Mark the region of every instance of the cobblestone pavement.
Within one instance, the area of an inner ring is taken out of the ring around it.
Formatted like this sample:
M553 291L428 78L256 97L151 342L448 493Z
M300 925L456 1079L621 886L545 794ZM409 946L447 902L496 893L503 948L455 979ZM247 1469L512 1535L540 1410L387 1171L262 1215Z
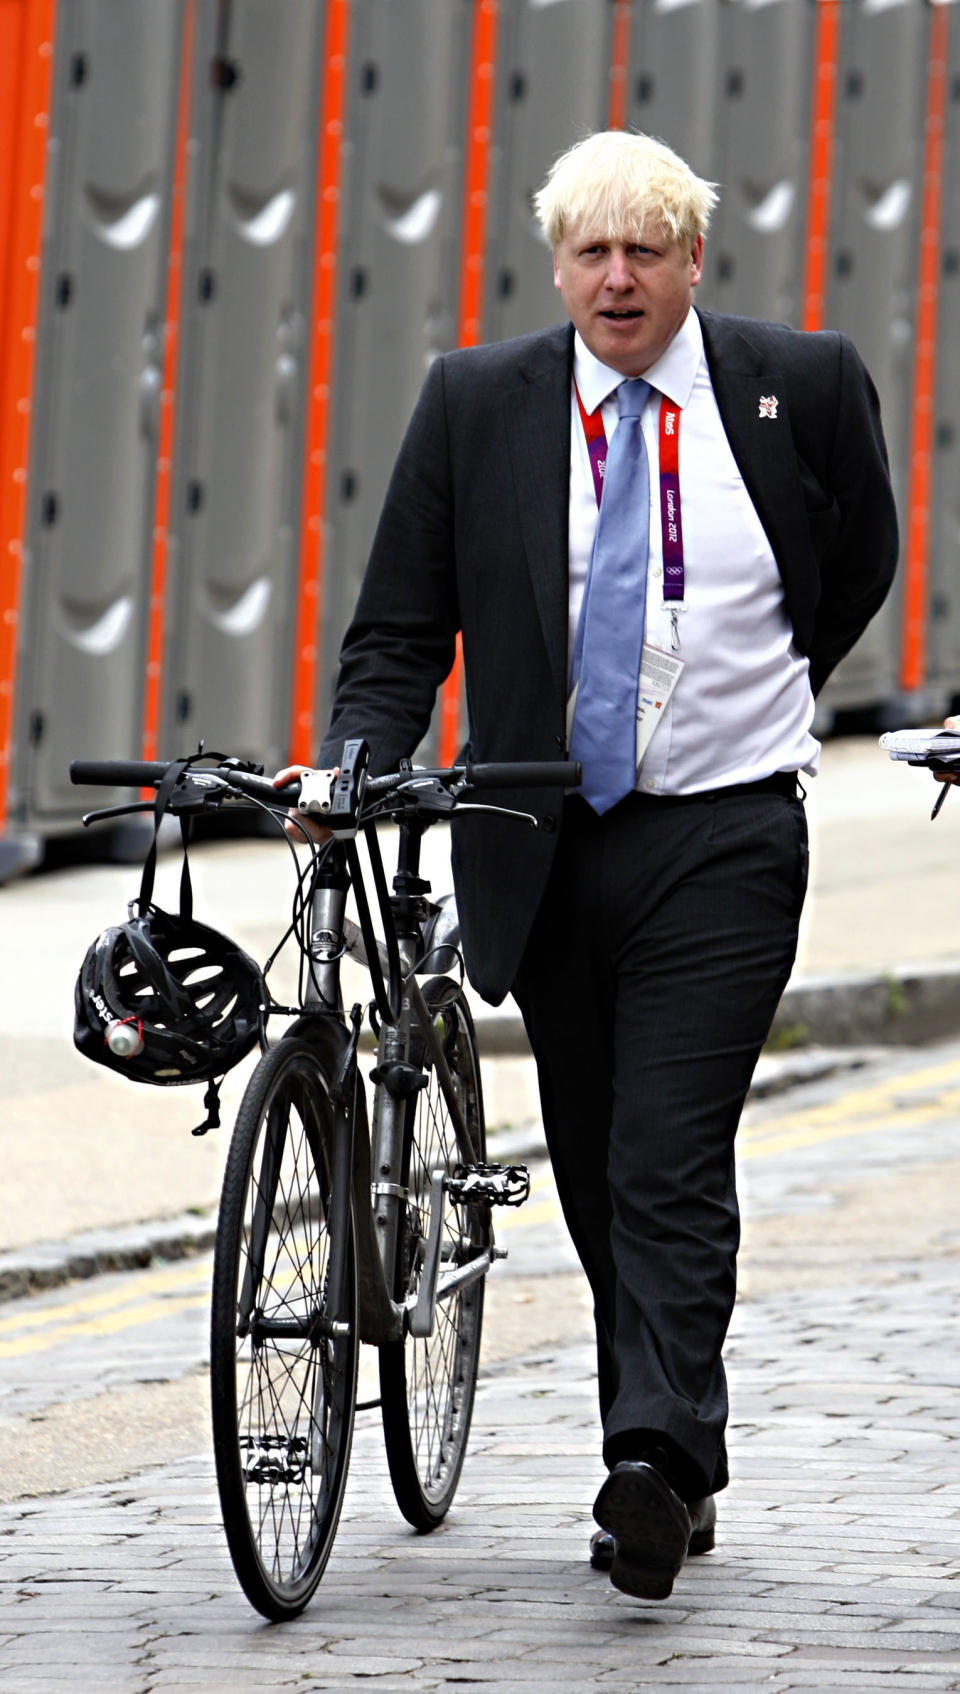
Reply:
M23 1694L241 1690L437 1689L485 1685L501 1694L549 1683L553 1688L827 1690L960 1689L960 1611L956 1401L960 1372L945 1357L944 1338L956 1330L956 1276L910 1263L882 1296L853 1283L810 1297L788 1291L749 1302L739 1313L729 1352L736 1417L730 1443L735 1482L723 1499L717 1551L688 1564L667 1604L624 1600L584 1560L597 1467L590 1345L583 1343L493 1368L480 1389L471 1457L453 1515L433 1537L417 1537L403 1527L391 1502L374 1414L362 1415L341 1532L319 1595L296 1624L267 1627L247 1608L229 1569L207 1457L145 1471L134 1480L0 1509L0 1685Z
M630 1602L586 1564L591 1502L600 1479L589 1313L542 1178L528 1216L517 1214L505 1280L492 1280L486 1356L469 1459L453 1513L433 1537L414 1536L393 1506L376 1412L361 1413L341 1530L319 1594L297 1623L268 1627L249 1609L232 1574L222 1534L204 1420L205 1269L196 1261L124 1279L104 1279L2 1307L0 1453L7 1503L0 1506L0 1688L15 1694L241 1694L245 1690L532 1689L818 1690L822 1694L960 1690L960 1353L958 1349L958 1049L887 1060L840 1091L827 1083L749 1113L740 1150L747 1219L742 1295L729 1342L732 1486L721 1498L717 1551L686 1566L668 1603ZM114 1476L52 1495L11 1500L10 1483L32 1427L77 1456L80 1477ZM119 1310L132 1298L173 1306L154 1334L121 1341ZM47 1324L54 1343L32 1361L18 1347ZM142 1406L150 1371L150 1393L165 1398L157 1415ZM127 1457L133 1416L144 1420Z

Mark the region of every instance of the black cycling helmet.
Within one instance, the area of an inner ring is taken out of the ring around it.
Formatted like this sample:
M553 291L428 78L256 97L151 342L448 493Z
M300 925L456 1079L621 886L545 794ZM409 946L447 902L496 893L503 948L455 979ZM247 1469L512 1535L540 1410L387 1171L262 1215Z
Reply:
M152 906L144 914L102 932L87 951L75 989L75 1045L86 1056L138 1081L171 1086L214 1079L236 1065L256 1044L268 995L259 966L230 939L188 917L174 916Z

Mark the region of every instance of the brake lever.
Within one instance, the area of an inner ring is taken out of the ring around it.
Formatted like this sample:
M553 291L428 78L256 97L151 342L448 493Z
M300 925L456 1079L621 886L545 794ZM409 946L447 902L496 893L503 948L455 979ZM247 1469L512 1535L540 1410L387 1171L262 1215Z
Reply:
M219 804L232 793L229 783L212 771L191 771L175 787L170 796L167 808L169 814L176 817L203 812ZM103 820L141 812L154 812L156 801L148 800L95 810L82 816L83 826Z
M154 810L154 803L150 801L140 801L92 811L82 815L81 822L84 827L103 820L130 814Z
M487 813L502 817L506 817L529 823L535 830L540 827L539 821L535 815L509 808L479 803L480 804L457 804L456 809L458 816L467 813Z

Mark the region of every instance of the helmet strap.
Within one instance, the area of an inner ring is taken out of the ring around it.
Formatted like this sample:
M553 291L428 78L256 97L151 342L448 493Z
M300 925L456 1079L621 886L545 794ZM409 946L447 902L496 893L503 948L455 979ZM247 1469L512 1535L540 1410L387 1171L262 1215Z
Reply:
M220 1117L219 1112L220 1100L219 1093L220 1083L211 1078L204 1096L204 1107L207 1113L206 1120L191 1131L192 1135L196 1137L203 1136L211 1129L220 1127Z
M161 823L168 806L171 794L183 774L200 754L171 762L157 788L154 809L154 836L144 862L137 904L140 918L145 917L151 906L156 869L158 837ZM183 847L183 861L180 892L180 916L189 922L192 918L193 906L192 888L187 853L189 834L189 819L181 814L180 824Z

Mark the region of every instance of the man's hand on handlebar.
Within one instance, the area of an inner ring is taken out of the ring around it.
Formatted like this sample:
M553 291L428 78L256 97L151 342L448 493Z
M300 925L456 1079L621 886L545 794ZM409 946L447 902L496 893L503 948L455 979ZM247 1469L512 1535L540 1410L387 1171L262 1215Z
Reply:
M285 832L294 843L303 843L306 835L318 844L324 844L332 838L332 831L328 826L319 823L313 818L290 809L284 825ZM302 773L312 767L297 765L281 769L272 779L274 788L282 788L301 777Z

